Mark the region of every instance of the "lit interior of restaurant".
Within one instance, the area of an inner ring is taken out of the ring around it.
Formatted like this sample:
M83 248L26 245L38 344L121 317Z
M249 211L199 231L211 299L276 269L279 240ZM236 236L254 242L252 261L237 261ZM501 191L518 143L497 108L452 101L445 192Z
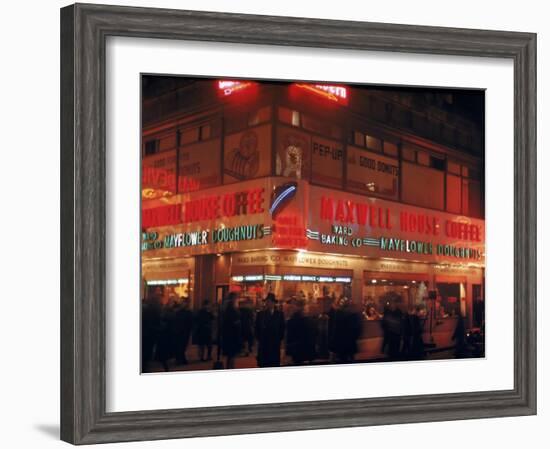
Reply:
M268 274L264 275L255 275L233 276L231 279L231 290L239 292L242 298L248 299L252 300L254 304L261 304L261 300L270 292L274 293L277 298L294 299L299 299L304 301L307 308L312 307L318 303L320 298L329 297L334 300L343 297L351 298L350 286L351 284L351 277L343 276L324 276L305 274L293 274L279 275Z

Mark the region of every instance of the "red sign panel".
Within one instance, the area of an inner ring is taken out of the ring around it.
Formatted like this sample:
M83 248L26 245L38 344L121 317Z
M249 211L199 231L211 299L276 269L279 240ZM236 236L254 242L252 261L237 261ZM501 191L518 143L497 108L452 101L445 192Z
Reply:
M325 84L311 84L299 83L295 85L302 89L304 89L329 100L339 104L348 105L349 91L347 87L335 85Z
M221 96L227 96L231 95L236 92L240 91L250 86L253 83L249 81L240 81L222 80L218 80L218 90Z

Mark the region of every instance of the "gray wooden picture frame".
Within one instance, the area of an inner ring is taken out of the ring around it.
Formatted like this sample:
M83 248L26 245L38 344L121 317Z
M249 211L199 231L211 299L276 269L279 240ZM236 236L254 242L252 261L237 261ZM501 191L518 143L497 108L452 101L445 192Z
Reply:
M76 444L82 444L357 426L526 415L536 414L536 35L531 33L462 29L189 11L77 4L61 9L61 439ZM105 236L106 232L105 49L107 36L120 36L292 46L505 58L513 59L514 66L514 292L514 388L510 390L363 399L339 400L110 413L106 412L105 336L106 286Z

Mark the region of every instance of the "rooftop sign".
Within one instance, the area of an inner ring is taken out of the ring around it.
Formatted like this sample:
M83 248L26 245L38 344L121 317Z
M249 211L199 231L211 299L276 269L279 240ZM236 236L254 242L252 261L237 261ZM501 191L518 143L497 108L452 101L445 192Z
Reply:
M347 105L348 103L349 92L347 87L335 85L325 84L317 84L297 83L296 86L302 89L307 90L317 95L339 104Z
M240 91L250 86L253 83L249 81L239 81L223 80L219 80L217 86L219 92L221 96L227 96L231 95L236 92Z

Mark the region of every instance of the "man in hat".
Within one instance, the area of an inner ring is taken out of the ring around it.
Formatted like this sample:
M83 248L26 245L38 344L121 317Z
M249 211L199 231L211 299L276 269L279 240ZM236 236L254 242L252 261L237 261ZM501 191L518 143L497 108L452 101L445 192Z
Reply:
M258 342L258 353L257 358L259 367L271 367L280 366L280 353L281 343L284 337L285 327L284 315L281 311L276 310L276 299L274 293L269 293L265 300L265 309L258 313L256 323L255 331Z

